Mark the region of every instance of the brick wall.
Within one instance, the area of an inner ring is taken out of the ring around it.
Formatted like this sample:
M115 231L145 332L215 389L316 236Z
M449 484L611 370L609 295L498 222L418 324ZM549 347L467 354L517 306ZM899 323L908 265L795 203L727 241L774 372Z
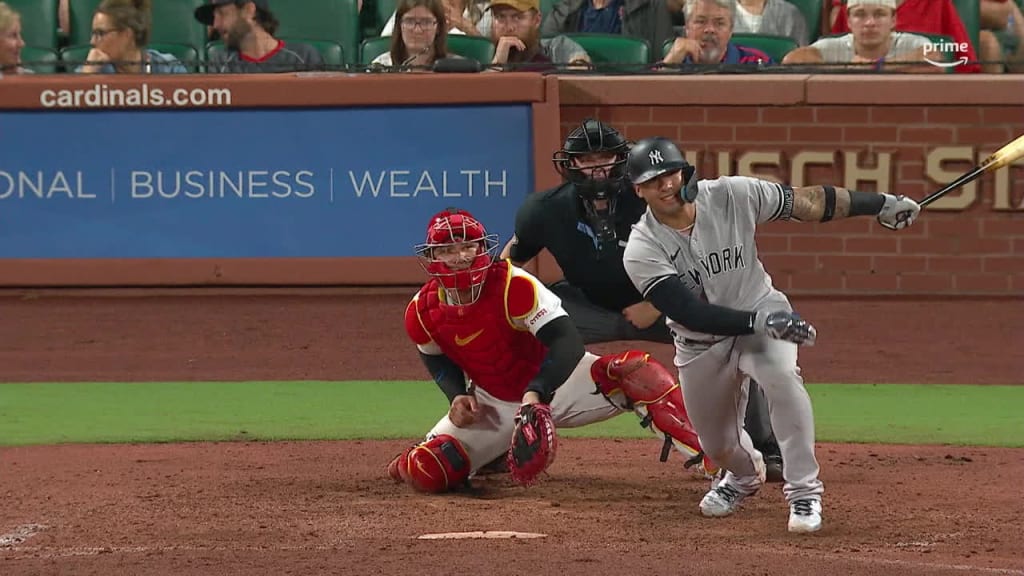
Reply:
M888 191L920 198L940 188L1002 145L1024 133L1024 106L1015 105L819 105L803 103L784 105L680 105L574 104L563 100L560 118L564 135L588 115L611 123L632 139L658 135L674 138L706 179L723 173L753 175L796 184L836 184L874 191ZM795 294L907 294L1024 295L1024 163L1019 163L931 205L910 229L892 233L866 217L828 223L770 223L758 232L758 250L777 287Z

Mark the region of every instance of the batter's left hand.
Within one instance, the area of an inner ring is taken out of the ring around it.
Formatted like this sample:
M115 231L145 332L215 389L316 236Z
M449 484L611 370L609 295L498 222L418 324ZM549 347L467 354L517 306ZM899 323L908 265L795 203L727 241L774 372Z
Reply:
M877 218L879 223L884 227L891 230L896 230L905 228L911 225L920 213L921 207L914 200L901 195L883 194L885 201L881 210Z

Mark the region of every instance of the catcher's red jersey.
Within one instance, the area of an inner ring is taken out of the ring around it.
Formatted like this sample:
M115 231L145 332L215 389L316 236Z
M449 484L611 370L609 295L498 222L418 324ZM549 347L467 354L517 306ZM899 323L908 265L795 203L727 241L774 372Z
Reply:
M472 382L500 400L516 402L520 400L529 382L538 372L547 349L534 334L553 319L566 315L558 298L538 280L527 272L501 260L490 267L480 298L469 306L451 306L446 303L444 291L435 279L423 286L407 307L405 318L405 327L410 337L424 354L445 354L462 368Z

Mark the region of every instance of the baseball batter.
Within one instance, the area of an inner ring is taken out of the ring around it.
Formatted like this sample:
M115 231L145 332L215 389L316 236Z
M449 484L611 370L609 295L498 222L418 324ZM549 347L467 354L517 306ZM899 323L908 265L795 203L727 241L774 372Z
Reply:
M579 332L561 306L559 298L533 276L503 260L492 261L498 247L496 235L488 235L482 224L465 211L450 209L433 216L427 228L426 242L416 249L431 280L420 289L405 310L405 327L428 371L451 403L448 411L427 435L426 440L401 452L388 466L389 476L424 492L442 492L463 487L474 471L510 450L516 410L523 404L548 404L555 427L575 427L601 421L631 410L652 421L651 428L694 463L703 461L698 440L684 408L681 390L672 373L642 352L634 351L600 357L586 352Z
M794 312L786 296L775 288L757 256L754 236L756 225L775 220L824 221L870 214L889 229L909 227L921 210L916 202L901 196L860 192L831 186L792 187L746 177L726 177L702 182L674 144L663 137L640 140L630 152L627 168L636 193L647 201L648 209L630 235L624 255L625 270L639 291L669 318L668 323L674 334L677 365L688 409L706 454L728 471L699 502L702 515L713 517L731 515L744 498L757 492L764 481L764 461L741 426L747 392L742 385L744 374L760 383L767 397L771 422L785 460L783 492L790 506L789 531L814 532L822 528L822 484L814 451L814 423L812 409L796 360L799 344L813 345L817 331Z

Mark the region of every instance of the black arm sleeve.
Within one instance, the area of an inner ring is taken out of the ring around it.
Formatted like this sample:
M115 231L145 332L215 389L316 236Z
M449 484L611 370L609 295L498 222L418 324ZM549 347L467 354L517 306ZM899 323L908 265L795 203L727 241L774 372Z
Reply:
M667 276L652 287L645 296L657 309L676 322L693 331L724 336L734 336L754 333L755 312L743 311L707 303L694 296L677 276Z
M435 382L448 398L450 404L456 396L467 394L467 387L463 370L452 360L447 355L431 355L420 352L421 360L427 368Z
M551 321L537 332L537 338L548 348L548 352L539 372L527 386L527 390L539 393L542 403L549 404L557 388L563 384L577 367L585 352L584 344L581 336L572 321L567 315Z
M536 229L543 224L537 214L539 207L535 199L530 198L518 209L515 220L515 236L509 252L509 257L512 262L518 265L524 264L536 256L543 249L542 234Z
M862 192L852 190L848 190L850 200L849 217L880 214L886 198L881 194Z

